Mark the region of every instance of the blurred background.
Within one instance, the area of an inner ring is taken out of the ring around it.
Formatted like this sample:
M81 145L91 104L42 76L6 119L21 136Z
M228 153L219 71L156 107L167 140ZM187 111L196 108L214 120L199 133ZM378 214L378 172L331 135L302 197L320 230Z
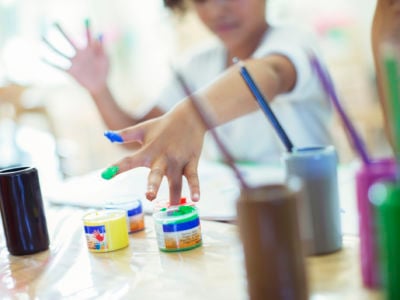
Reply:
M69 76L43 63L41 58L45 57L67 67L66 62L55 56L41 41L41 36L45 35L67 53L71 50L54 28L54 22L58 22L79 43L85 39L84 19L90 18L94 34L103 34L104 42L111 59L112 71L109 84L122 106L133 112L143 111L150 103L142 100L154 98L167 76L168 62L171 58L208 39L210 35L193 14L189 13L183 17L176 17L164 8L161 0L0 0L0 168L22 163L46 165L49 170L58 170L52 176L71 177L104 167L128 153L117 145L109 143L103 136L105 126L87 92ZM383 129L382 114L377 95L370 42L370 29L376 0L268 0L268 14L272 24L287 23L297 23L312 28L318 36L321 47L344 107L362 136L372 156L379 157L392 154ZM352 150L336 113L332 126L341 163L346 164L358 159Z

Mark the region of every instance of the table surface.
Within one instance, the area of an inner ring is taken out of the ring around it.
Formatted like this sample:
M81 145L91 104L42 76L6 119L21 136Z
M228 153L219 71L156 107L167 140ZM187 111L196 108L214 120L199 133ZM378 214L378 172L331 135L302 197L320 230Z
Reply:
M22 256L13 256L9 254L5 243L4 234L0 230L0 295L2 299L58 299L62 298L85 299L208 299L248 299L246 288L246 279L243 254L236 225L211 221L202 221L203 246L185 252L167 253L159 251L152 218L146 215L145 230L130 235L128 247L117 251L104 253L93 253L88 251L83 230L82 216L89 210L70 206L61 206L46 204L46 215L51 244L49 250L32 255ZM310 290L310 299L382 299L381 291L366 290L361 284L358 255L358 238L354 236L344 236L344 248L334 254L306 258Z

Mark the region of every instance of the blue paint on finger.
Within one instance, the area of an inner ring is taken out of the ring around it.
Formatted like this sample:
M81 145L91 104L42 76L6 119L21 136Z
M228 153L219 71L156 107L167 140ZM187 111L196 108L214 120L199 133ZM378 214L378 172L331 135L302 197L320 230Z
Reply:
M111 131L106 131L105 133L104 131L104 136L108 138L111 142L123 143L124 141L121 135L118 133Z

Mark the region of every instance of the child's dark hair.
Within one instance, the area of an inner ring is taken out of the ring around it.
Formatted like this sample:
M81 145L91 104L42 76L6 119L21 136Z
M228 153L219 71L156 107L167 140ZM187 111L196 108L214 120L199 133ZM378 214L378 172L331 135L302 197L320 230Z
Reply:
M165 6L175 12L183 14L186 10L187 8L186 1L184 0L163 0Z

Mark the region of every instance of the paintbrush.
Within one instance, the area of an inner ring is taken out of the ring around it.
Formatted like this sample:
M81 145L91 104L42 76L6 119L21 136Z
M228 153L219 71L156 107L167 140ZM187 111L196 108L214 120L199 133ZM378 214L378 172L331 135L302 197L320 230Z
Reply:
M277 118L264 97L257 86L249 73L243 63L243 62L234 57L233 62L239 65L240 69L240 73L257 102L264 113L272 125L288 152L292 152L294 147L293 144Z
M218 136L214 128L215 127L213 123L209 117L204 111L201 106L200 102L197 98L191 91L185 81L183 77L180 73L173 69L173 71L178 81L186 96L191 102L196 111L204 125L208 129L217 145L219 149L223 155L226 162L230 167L236 176L240 184L242 189L247 189L248 185L245 181L239 170L236 166L233 158L223 143Z
M357 133L354 127L346 113L341 105L332 82L331 78L321 65L316 56L312 54L309 54L310 63L317 74L320 81L326 93L331 100L339 115L351 139L353 145L362 159L363 163L367 165L371 163L369 156L365 148L363 141Z

